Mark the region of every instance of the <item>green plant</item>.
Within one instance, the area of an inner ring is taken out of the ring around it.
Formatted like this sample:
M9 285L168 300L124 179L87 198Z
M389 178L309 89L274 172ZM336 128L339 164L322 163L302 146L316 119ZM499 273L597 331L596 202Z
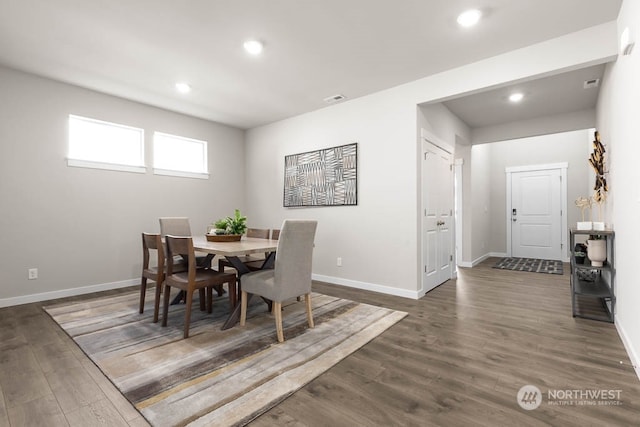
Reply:
M246 224L247 218L241 215L239 209L235 209L234 215L232 218L231 216L217 220L214 224L217 230L223 230L222 233L217 232L217 234L225 234L229 235L231 234L236 235L245 233L247 228Z

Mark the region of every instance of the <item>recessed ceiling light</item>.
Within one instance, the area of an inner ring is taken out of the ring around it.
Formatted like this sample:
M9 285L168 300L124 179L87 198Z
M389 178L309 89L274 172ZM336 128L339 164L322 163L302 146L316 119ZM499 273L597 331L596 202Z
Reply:
M469 27L473 26L478 23L482 15L481 11L477 9L472 9L464 12L459 15L457 19L458 24L464 27Z
M521 93L514 93L509 96L509 101L513 102L514 103L521 102L524 97L525 96Z
M191 90L191 88L189 84L183 82L179 82L175 84L175 87L178 92L185 94L190 92Z
M263 50L263 45L260 41L256 40L247 40L249 41L245 41L243 45L245 50L249 53L253 55L259 55Z

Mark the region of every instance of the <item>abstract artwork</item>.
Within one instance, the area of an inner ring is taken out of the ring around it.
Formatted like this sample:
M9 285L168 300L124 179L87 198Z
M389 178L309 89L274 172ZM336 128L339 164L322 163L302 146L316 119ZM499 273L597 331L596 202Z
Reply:
M284 207L327 206L334 206L357 205L357 143L350 144L331 148L285 156L284 187Z

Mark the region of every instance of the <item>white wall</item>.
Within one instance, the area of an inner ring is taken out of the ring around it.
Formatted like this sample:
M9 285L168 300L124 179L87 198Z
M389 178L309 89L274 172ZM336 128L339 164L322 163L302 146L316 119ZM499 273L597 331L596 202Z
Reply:
M615 23L605 24L425 78L404 85L249 131L243 148L243 131L6 69L0 69L0 180L0 231L3 237L3 255L0 259L0 306L88 290L87 286L115 286L138 279L140 259L139 232L157 230L157 216L184 215L191 217L194 231L203 230L209 222L244 206L251 225L275 227L287 216L320 219L314 262L315 276L354 286L413 297L420 296L419 265L419 190L420 180L416 106L522 79L546 75L608 61L615 50ZM66 167L66 122L71 113L145 128L148 143L153 129L210 141L211 180L206 181ZM283 157L289 154L352 142L359 142L359 205L355 207L300 209L282 209ZM31 282L25 279L30 266L40 269L40 279ZM343 267L336 267L337 256L343 257ZM96 232L98 241L90 240Z
M474 264L481 260L488 254L491 237L491 196L491 161L492 149L491 145L484 144L471 146L471 186L470 190L471 204L471 211L467 213L471 215L472 238L471 245L471 262Z
M419 185L420 177L416 106L503 84L510 81L542 76L605 62L611 59L616 50L615 23L608 23L421 79L417 81L248 131L246 140L247 210L250 219L265 224L278 224L285 217L317 218L319 222L314 259L314 275L319 279L396 294L416 297L420 296L419 253ZM285 155L344 144L353 141L359 142L359 206L353 207L282 209L283 161ZM337 256L343 257L343 267L336 267Z
M230 214L236 206L242 209L244 181L244 131L193 118L0 67L0 201L0 234L3 240L0 261L0 306L10 305L92 290L118 286L140 277L141 253L141 231L159 231L158 216L189 216L194 233L206 231L206 225L217 218ZM74 114L139 127L145 130L147 165L151 164L151 138L155 130L209 141L209 165L211 176L209 180L170 177L70 167L66 166L68 114ZM39 268L38 280L27 280L27 268Z
M591 128L595 127L596 121L596 113L595 109L589 109L587 110L577 111L564 114L560 114L549 116L538 117L531 119L510 122L505 124L475 128L472 130L472 144L503 141L535 136L566 132L576 130Z
M400 108L388 108L395 103L391 94L383 92L373 96L356 100L248 131L246 143L247 163L247 214L250 220L266 226L279 226L284 218L310 218L319 220L314 253L314 274L320 279L413 297L417 290L416 255L419 236L416 230L416 163L415 104ZM350 143L358 142L358 206L283 209L283 165L285 155ZM337 256L342 258L342 268L336 265Z
M624 0L618 19L618 34L627 26L637 41L632 55L619 57L617 62L608 65L604 75L597 109L598 115L598 129L608 152L609 190L607 222L611 222L616 233L616 279L617 313L616 324L630 355L636 366L640 366L640 322L638 312L640 305L640 287L637 273L638 255L637 247L640 240L640 228L638 222L640 207L640 169L638 161L640 157L640 145L638 141L640 133L640 121L637 116L640 108L640 18L640 3L636 0ZM640 368L635 369L640 378Z
M575 207L574 201L580 196L589 197L592 192L589 186L592 182L588 162L588 157L590 150L590 141L593 135L592 130L580 130L500 142L489 144L492 150L491 163L491 202L491 231L490 252L505 253L507 248L506 187L505 167L511 167L568 162L567 179L567 217L569 226L574 226L580 218L580 210Z

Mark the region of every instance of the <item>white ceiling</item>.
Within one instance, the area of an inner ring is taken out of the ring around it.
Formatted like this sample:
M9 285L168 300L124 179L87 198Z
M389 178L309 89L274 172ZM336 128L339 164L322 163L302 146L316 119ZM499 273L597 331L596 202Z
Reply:
M601 79L604 73L605 65L601 64L540 79L508 85L500 88L458 98L443 102L447 108L471 128L499 125L504 123L591 109L596 106L600 86L584 88L584 82L596 79ZM520 103L511 103L508 98L511 93L521 93L525 96Z
M420 0L110 0L0 0L0 64L167 109L243 128L249 128L324 107L323 98L339 93L354 98L538 42L616 19L622 0ZM460 12L470 7L480 8L486 17L473 29L460 29L454 20ZM242 50L242 43L252 36L265 42L265 51L261 57L251 57ZM189 95L178 94L173 86L176 81L188 81L194 89Z

